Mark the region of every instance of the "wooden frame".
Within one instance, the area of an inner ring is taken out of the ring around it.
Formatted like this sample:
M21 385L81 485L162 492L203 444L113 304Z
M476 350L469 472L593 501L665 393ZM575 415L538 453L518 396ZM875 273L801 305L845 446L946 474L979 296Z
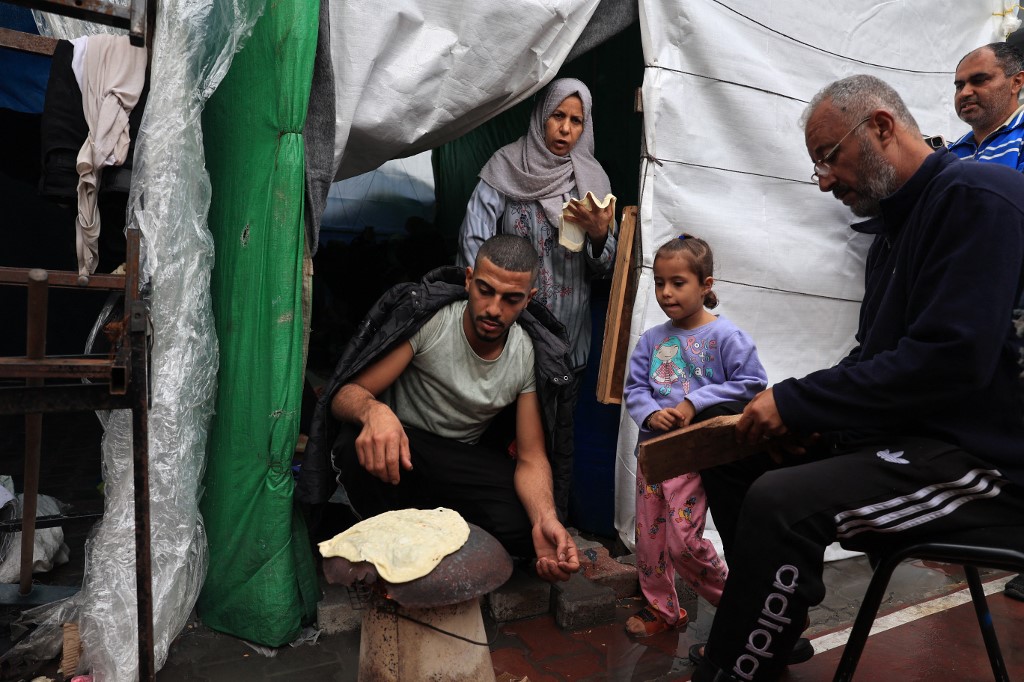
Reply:
M624 382L628 359L627 355L632 314L637 287L638 262L636 244L639 233L636 229L637 217L637 206L628 206L623 208L604 333L602 351L596 389L597 401L606 404L621 404Z

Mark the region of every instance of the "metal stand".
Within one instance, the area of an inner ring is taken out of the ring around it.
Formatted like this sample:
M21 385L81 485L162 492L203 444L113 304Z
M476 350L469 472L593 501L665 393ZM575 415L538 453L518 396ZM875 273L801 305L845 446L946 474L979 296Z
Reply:
M86 284L78 284L78 272L47 272L42 270L0 267L0 284L27 286L28 290L27 356L23 357L0 357L0 378L25 379L25 386L0 386L0 414L26 414L26 430L24 511L22 521L22 564L18 593L5 596L0 590L0 603L15 604L46 603L60 597L30 583L35 527L59 525L95 515L59 516L45 517L38 522L35 517L40 456L41 419L44 413L122 409L132 409L138 634L140 680L155 680L154 639L152 617L152 574L150 540L150 505L148 460L149 350L147 335L149 324L148 305L139 296L139 261L140 237L138 228L127 229L127 271L125 275L92 275ZM114 324L113 347L108 356L46 357L45 352L46 306L49 286L125 291L125 319ZM48 380L78 380L89 378L99 383L44 383ZM0 530L11 530L6 524L1 524Z

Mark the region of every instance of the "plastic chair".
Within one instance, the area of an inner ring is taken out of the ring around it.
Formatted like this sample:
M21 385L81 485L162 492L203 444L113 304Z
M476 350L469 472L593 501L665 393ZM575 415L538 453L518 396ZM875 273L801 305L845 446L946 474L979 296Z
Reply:
M964 569L981 632L996 681L1009 682L1009 677L999 645L978 570L978 566L1024 573L1024 527L983 528L975 532L948 536L943 541L923 542L896 549L880 557L864 597L834 677L834 682L849 682L852 678L892 574L898 565L906 559L917 559L961 565Z

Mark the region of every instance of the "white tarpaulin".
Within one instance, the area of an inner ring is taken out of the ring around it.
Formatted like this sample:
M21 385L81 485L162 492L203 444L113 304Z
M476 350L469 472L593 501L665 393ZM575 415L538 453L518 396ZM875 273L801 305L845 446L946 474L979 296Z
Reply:
M684 231L706 238L714 248L719 311L753 336L772 383L833 364L851 349L863 283L863 258L870 240L846 228L855 219L844 206L810 182L812 168L797 120L810 98L828 82L857 73L870 73L890 83L901 93L925 134L940 134L954 139L967 130L953 112L953 73L960 57L973 48L1006 37L997 31L1003 11L1014 5L991 0L851 2L735 0L640 0L640 16L646 69L643 87L645 141L649 155L659 161L644 163L640 204L643 265L631 327L632 344L645 329L666 319L654 299L651 269L653 253L660 244ZM633 546L636 426L623 410L620 429L616 481L616 526L623 541Z
M352 2L331 1L331 57L336 81L336 180L373 170L386 161L431 149L459 136L536 92L553 78L596 9L599 0L497 0L366 0Z

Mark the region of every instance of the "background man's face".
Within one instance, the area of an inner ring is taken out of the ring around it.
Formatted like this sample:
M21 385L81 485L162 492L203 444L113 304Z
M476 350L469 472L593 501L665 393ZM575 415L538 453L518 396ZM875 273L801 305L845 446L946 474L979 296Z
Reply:
M977 131L991 131L1000 125L1016 109L1021 77L1007 77L990 49L983 48L968 54L958 66L955 75L954 85L956 90L954 103L958 117Z

